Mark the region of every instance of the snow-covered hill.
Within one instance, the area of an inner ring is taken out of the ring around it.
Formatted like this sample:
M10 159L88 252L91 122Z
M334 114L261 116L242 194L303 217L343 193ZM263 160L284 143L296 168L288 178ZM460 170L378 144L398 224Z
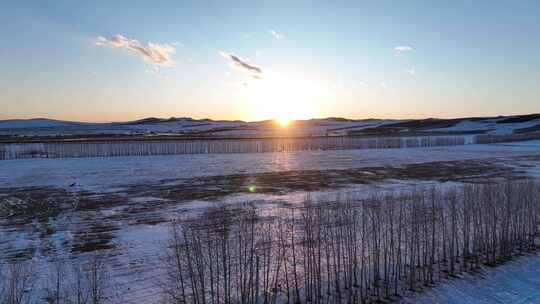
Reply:
M85 123L75 122L69 121L55 120L43 118L35 118L33 119L20 119L4 120L0 120L0 129L9 129L32 128L55 127L77 126L86 124Z
M206 119L176 118L163 119L159 118L147 118L135 121L103 123L88 123L45 119L41 118L24 120L20 119L0 121L0 136L46 136L69 135L105 135L164 134L206 136L242 137L277 136L307 136L330 135L390 135L429 134L507 134L540 131L540 113L530 115L444 119L401 120L383 119L371 119L357 120L338 118L299 120L291 122L289 126L283 127L272 121L246 122L242 121L219 121Z

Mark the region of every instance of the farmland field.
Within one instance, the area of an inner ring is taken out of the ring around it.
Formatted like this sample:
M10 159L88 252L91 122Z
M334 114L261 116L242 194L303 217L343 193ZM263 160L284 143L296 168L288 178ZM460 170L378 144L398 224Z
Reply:
M36 267L46 269L56 259L87 260L97 251L106 257L110 275L117 294L126 304L159 299L160 291L156 279L162 276L162 252L169 234L169 220L193 217L217 206L244 206L248 203L256 208L257 213L266 216L279 215L282 209L300 207L307 197L312 201L330 204L341 201L343 197L356 200L365 199L374 193L389 192L396 193L434 186L450 187L466 183L500 182L540 177L540 141L527 141L517 143L375 150L308 151L264 153L179 155L132 157L43 159L23 159L2 161L0 168L0 198L4 203L0 212L0 226L2 237L0 244L1 259L5 261L34 261Z

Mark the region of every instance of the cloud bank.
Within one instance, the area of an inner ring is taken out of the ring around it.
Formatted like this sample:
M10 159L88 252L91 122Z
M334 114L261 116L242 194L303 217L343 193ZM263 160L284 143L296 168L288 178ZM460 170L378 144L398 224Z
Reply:
M252 77L258 79L262 78L263 73L261 68L252 64L248 63L247 60L242 59L238 56L231 53L220 51L220 55L227 59L231 61L233 65L234 66L247 73Z
M116 36L107 38L102 36L98 36L95 43L99 46L104 46L126 50L134 53L140 56L145 61L153 65L168 67L176 64L172 58L172 55L176 53L176 47L172 44L162 44L149 42L146 46L142 45L138 40L126 38L125 36L117 35Z

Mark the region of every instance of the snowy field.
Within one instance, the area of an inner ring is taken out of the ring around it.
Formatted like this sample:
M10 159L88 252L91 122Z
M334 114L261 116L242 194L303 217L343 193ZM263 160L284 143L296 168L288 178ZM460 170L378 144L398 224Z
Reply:
M417 163L515 157L540 154L540 141L529 141L503 144L452 146L447 147L365 150L310 151L275 153L262 153L236 154L148 156L138 157L92 158L48 159L25 159L2 161L0 169L0 185L5 188L12 187L52 186L65 188L69 190L73 188L68 186L76 183L74 190L101 190L124 185L208 176L306 170L347 169L369 167L388 166L392 167Z
M156 299L158 292L155 282L160 275L158 258L167 236L167 221L178 216L201 211L219 202L233 204L252 200L262 210L277 205L299 202L307 195L326 200L345 192L366 195L374 189L401 190L434 183L451 185L486 178L498 179L528 177L540 177L540 140L505 144L453 146L443 147L377 150L356 150L241 154L185 155L99 158L41 159L8 160L0 162L0 200L8 201L16 207L25 199L35 200L52 199L54 207L48 207L41 218L3 211L0 218L0 259L23 259L32 258L43 268L47 267L52 252L64 258L85 259L95 250L106 252L110 258L111 274L125 303L140 303ZM523 291L515 291L522 301L524 292L533 287L540 289L538 272L514 281L504 281L503 272L494 271L487 274L486 293L502 280L501 287L519 283ZM464 303L452 301L452 289L464 290L460 280L454 280L428 293L421 303ZM496 298L475 298L472 292L470 303L495 303L485 299L497 299L496 303L515 303L515 297L501 295ZM525 276L518 261L501 267L509 273L519 273ZM539 268L539 257L527 257L526 264ZM472 278L462 282L477 282Z
M466 274L458 278L449 280L434 288L426 290L418 296L414 296L402 301L402 303L413 304L411 303L428 304L442 303L449 304L485 304L500 303L527 304L540 303L540 256L537 254L523 256L495 268L484 268L480 274L472 275Z

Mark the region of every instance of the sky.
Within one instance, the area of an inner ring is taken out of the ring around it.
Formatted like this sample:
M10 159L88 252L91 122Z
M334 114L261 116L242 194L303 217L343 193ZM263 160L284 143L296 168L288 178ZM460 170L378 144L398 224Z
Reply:
M0 13L0 119L33 118L38 117L83 121L124 121L148 117L182 117L249 120L337 117L358 118L411 118L507 115L540 112L540 1L209 1L7 1L2 2Z

